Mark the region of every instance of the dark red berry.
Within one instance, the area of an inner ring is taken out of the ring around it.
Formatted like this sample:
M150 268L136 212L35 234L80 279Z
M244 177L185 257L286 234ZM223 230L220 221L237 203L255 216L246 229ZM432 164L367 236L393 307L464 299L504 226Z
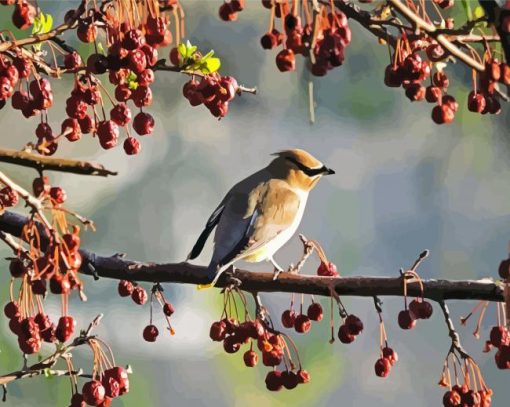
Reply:
M105 395L105 389L100 381L96 380L91 381L87 382L83 385L82 390L82 395L84 400L88 405L93 406L98 406L104 401Z
M385 358L381 358L376 361L376 362L374 367L376 375L383 378L388 376L390 372L391 368L391 364L389 360Z
M131 297L136 304L141 305L145 304L148 298L147 292L144 288L140 286L136 286L133 290L131 296Z
M146 326L143 331L143 338L148 342L155 342L159 332L156 326L151 324Z
M246 366L249 367L254 367L258 362L258 356L253 350L249 350L245 352L243 356L243 360Z

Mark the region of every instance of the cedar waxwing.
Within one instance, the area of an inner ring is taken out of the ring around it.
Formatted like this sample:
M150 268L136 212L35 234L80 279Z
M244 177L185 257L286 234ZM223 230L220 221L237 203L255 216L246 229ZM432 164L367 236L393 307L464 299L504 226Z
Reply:
M212 230L217 226L214 239L214 252L207 271L211 284L198 286L202 288L214 286L221 274L239 260L251 262L270 261L278 273L284 270L274 261L273 256L295 233L302 217L310 190L314 187L322 176L335 173L306 151L298 149L293 149L274 153L277 157L268 166L236 184L227 194L209 218L204 228L187 259L195 259L200 253Z

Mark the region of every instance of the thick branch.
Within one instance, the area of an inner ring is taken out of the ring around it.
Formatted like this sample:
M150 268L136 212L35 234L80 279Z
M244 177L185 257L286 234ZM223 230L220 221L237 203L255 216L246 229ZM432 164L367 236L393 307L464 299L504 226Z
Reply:
M259 273L236 269L235 276L241 283L241 290L253 292L289 292L330 296L333 289L338 295L349 296L403 296L402 277L349 277L335 278L299 275L284 272L277 280L273 280L273 273ZM153 282L169 282L195 285L208 283L206 275L206 267L183 263L170 263L166 264L144 263L128 260L119 255L108 257L99 256L86 250L80 250L84 261L79 272L106 278ZM466 299L496 301L504 301L503 289L490 279L480 280L432 280L423 280L424 290L424 297L437 301L452 299ZM18 237L27 218L12 212L7 212L0 216L0 230ZM420 296L420 291L418 284L408 282L408 296ZM228 285L228 276L223 276L218 282L217 287L221 288Z
M117 175L117 172L111 171L105 168L100 164L83 161L59 158L48 157L26 151L21 151L6 149L0 149L0 162L4 162L18 165L33 168L40 172L45 170L74 173L75 174L102 176Z

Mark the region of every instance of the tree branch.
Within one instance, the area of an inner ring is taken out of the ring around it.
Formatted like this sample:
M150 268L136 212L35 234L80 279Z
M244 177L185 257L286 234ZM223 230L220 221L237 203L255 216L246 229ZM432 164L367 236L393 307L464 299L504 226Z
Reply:
M283 273L277 280L273 280L273 273L263 273L235 270L235 278L241 282L240 289L251 292L287 292L331 296L331 289L339 295L368 297L379 296L403 296L403 277L346 277L338 278L298 275L291 273ZM206 267L183 263L160 264L156 263L144 263L125 259L120 255L104 257L86 250L80 250L83 260L80 273L106 278L153 282L167 282L198 285L208 283L206 275ZM496 301L504 301L503 289L491 279L477 280L431 280L423 280L425 298L437 301L452 299L466 299ZM0 230L18 237L27 218L14 212L6 211L0 218ZM408 296L421 296L418 284L408 282ZM225 274L218 282L217 287L222 288L229 284L229 278ZM42 239L43 247L46 241Z
M117 175L117 172L111 171L100 164L85 161L57 158L44 156L26 151L20 151L8 149L0 149L0 162L4 162L21 166L33 168L40 172L44 170L64 172L85 175L101 176L106 177L110 175Z
M15 380L37 376L45 373L46 370L50 375L53 370L58 375L69 374L69 372L56 371L52 369L60 358L65 358L66 355L75 348L87 343L92 338L91 334L93 329L97 327L103 316L103 314L99 314L90 324L88 328L80 333L69 345L59 348L52 354L41 361L21 370L13 372L0 376L0 385L4 386ZM81 370L76 373L84 374Z

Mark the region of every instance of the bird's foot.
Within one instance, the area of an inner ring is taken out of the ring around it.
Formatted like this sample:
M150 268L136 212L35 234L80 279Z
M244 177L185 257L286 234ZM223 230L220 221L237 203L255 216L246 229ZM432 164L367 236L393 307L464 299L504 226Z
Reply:
M274 268L273 277L273 281L278 279L279 276L281 272L284 272L284 269L277 264L273 258L270 258L270 262L271 262Z

